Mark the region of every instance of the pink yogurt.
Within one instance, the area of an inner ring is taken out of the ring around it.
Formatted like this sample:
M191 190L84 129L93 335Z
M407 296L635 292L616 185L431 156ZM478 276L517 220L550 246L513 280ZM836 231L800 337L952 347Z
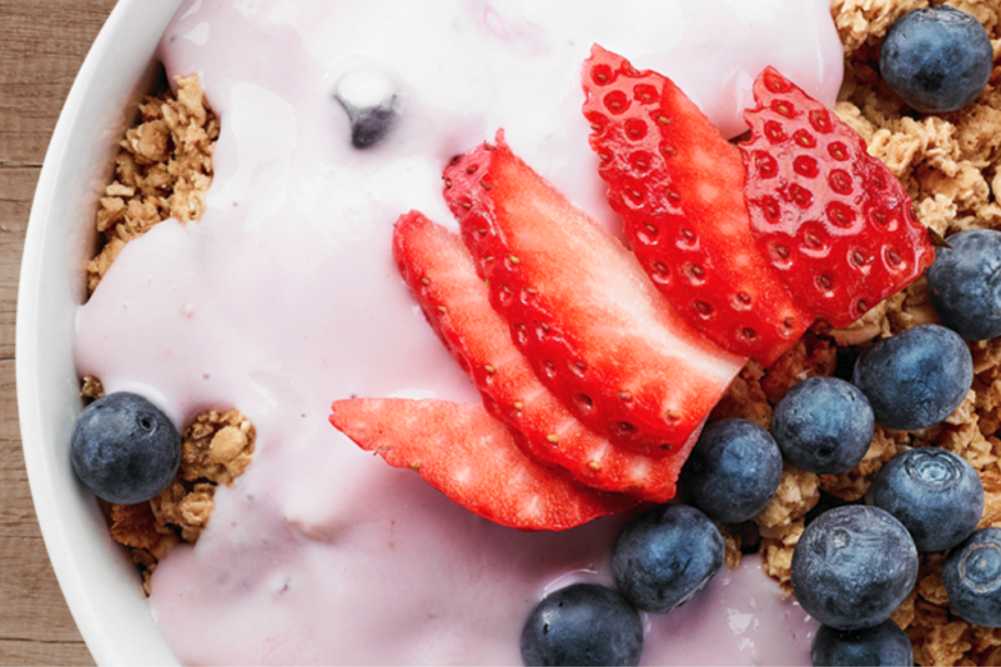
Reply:
M546 592L580 579L610 584L609 551L622 519L612 517L560 534L526 534L492 525L453 504L411 472L396 470L356 447L326 423L330 401L357 395L478 400L476 392L433 335L392 264L390 233L397 215L413 208L454 227L441 196L440 172L449 159L504 129L513 150L612 231L620 224L605 202L581 109L580 67L595 42L674 78L727 135L739 135L753 77L769 63L830 105L841 81L842 51L824 0L581 1L393 0L326 1L286 0L190 1L182 7L163 37L159 53L170 75L198 72L222 126L206 215L185 227L169 220L126 247L90 301L79 309L76 356L79 373L100 376L107 391L136 390L160 404L179 425L204 408L238 406L258 428L254 464L232 487L219 489L215 515L196 546L178 546L154 573L150 603L168 643L183 663L517 664L523 620ZM646 616L646 664L795 664L808 662L808 643L815 625L794 602L784 601L751 557L738 572L722 571L701 595L666 616ZM384 140L363 151L351 147L348 116L332 94L345 75L362 73L398 93L400 120Z

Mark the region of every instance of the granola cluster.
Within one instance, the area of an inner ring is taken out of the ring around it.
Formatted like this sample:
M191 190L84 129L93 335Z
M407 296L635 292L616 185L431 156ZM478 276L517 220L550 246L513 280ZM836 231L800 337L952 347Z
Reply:
M910 111L877 75L880 42L891 25L906 12L931 5L948 4L976 16L989 32L997 61L1001 48L1001 2L994 0L832 0L832 14L845 48L847 72L835 111L867 141L870 153L884 161L912 196L919 219L941 237L966 229L985 227L1001 229L1001 67L996 67L986 90L968 107L948 114L923 116ZM1001 340L970 343L974 358L975 381L965 401L945 422L919 432L903 432L877 427L868 455L852 470L842 475L815 475L786 466L776 497L755 520L757 536L743 527L728 527L728 564L739 562L733 555L735 549L761 552L764 569L789 593L792 552L803 530L808 515L842 502L860 502L879 471L894 455L911 447L940 446L961 455L977 469L984 483L986 501L980 527L1001 525ZM921 324L938 321L927 296L923 278L887 300L846 330L835 330L819 325L767 371L751 363L734 383L713 417L744 417L767 427L773 407L789 387L809 376L845 373L863 345ZM921 665L1001 664L1001 630L973 626L952 613L941 579L942 554L922 555L918 584L893 618L914 642L916 662Z
M132 505L109 504L106 508L112 538L129 548L133 560L141 569L145 591L150 593L150 577L157 564L173 547L182 542L194 543L207 525L214 507L214 493L219 484L231 485L234 479L244 472L251 461L254 451L256 434L253 426L238 410L233 409L224 412L208 411L199 414L183 431L180 469L171 484L157 496L146 502ZM92 398L99 398L102 392L99 380L85 377L84 393Z
M177 93L168 91L139 105L141 120L136 126L127 130L115 162L114 180L108 185L99 201L96 223L97 230L102 236L102 248L87 266L87 282L90 293L94 290L126 243L144 234L161 221L173 218L185 223L199 218L205 209L205 196L212 179L212 155L219 132L218 120L208 107L197 74L185 77L176 77Z

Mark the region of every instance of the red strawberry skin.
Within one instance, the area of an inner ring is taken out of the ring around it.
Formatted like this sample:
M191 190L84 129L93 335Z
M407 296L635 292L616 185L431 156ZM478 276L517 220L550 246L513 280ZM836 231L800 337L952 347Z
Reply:
M740 147L747 173L746 200L756 245L801 305L837 327L847 326L876 304L916 279L934 259L934 251L926 230L914 216L909 196L883 163L868 155L865 141L826 108L772 68L766 68L753 85L757 107L744 113L753 136Z
M636 505L638 501L628 496L600 492L580 484L561 471L550 470L526 457L516 445L510 432L478 404L462 404L436 400L386 399L351 399L333 402L330 422L362 448L381 455L391 466L414 469L426 481L454 501L480 516L502 525L528 531L569 529L605 515L619 512Z
M508 320L512 340L525 355L538 377L583 424L621 447L652 456L670 455L686 447L745 360L720 349L684 321L651 283L631 253L517 157L498 134L497 146L484 145L453 161L445 171L445 198L460 224L464 242L473 254L479 276L488 281L491 305Z
M415 211L401 216L394 230L393 255L401 274L432 327L481 392L487 410L514 430L519 446L535 460L550 467L562 467L587 486L608 491L628 493L645 500L661 503L675 496L675 482L695 438L668 453L652 457L620 449L582 425L542 383L510 338L507 321L490 306L487 284L477 276L473 260L460 237Z
M583 69L582 83L587 97L582 109L592 128L589 144L599 157L599 174L608 184L608 203L623 219L625 233L637 258L654 283L690 323L723 348L768 366L801 336L813 320L809 313L795 304L768 262L759 254L753 240L743 194L745 175L741 155L672 81L654 71L638 71L624 58L595 45Z

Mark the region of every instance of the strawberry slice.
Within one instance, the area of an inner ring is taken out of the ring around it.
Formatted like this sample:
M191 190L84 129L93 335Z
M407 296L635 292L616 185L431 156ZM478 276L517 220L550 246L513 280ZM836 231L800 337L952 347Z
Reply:
M868 155L865 141L837 117L772 68L766 68L753 85L757 108L744 112L753 136L740 147L747 173L746 199L757 247L781 277L790 293L813 313L837 327L846 326L876 304L918 278L935 256L927 231L915 217L909 196L882 162Z
M675 496L675 481L695 439L657 458L622 450L582 425L542 383L510 338L507 321L490 306L487 284L477 277L473 260L460 237L415 211L401 216L394 231L393 254L400 271L434 330L480 390L487 410L516 432L517 442L527 454L542 464L564 468L585 485L608 491L625 492L652 502L663 502Z
M796 305L753 242L743 194L745 175L739 150L725 140L704 114L671 80L651 70L638 71L624 58L595 45L584 67L582 81L587 98L582 108L593 129L589 143L599 157L599 174L608 184L608 203L623 219L624 231L641 266L684 318L723 348L769 365L796 341L814 318Z
M480 516L502 525L525 530L566 530L602 516L622 511L636 505L638 501L628 496L600 492L576 482L563 472L550 470L526 457L516 445L510 432L478 404L461 404L438 400L382 399L337 400L332 406L331 423L365 450L378 453L392 466L416 470L423 479L454 501Z
M460 224L464 241L473 255L480 278L487 279L492 306L509 320L511 338L528 359L537 376L582 423L619 446L652 456L676 453L688 443L743 364L744 359L725 352L688 325L653 286L631 253L587 215L572 206L558 191L513 154L498 131L496 146L484 145L454 160L445 170L445 198Z

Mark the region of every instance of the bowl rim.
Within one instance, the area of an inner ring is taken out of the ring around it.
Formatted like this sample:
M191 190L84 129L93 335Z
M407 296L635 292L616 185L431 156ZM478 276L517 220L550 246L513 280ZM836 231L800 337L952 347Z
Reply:
M37 183L26 230L19 277L15 337L15 371L22 450L33 503L48 555L62 592L85 643L98 664L178 664L159 632L136 576L130 582L122 573L134 568L124 549L112 543L94 497L73 480L67 455L68 437L60 444L52 431L67 435L82 405L69 407L57 398L70 396L77 388L64 386L67 372L73 373L71 350L51 350L41 329L54 308L74 311L59 314L65 326L72 327L76 311L65 306L81 302L71 286L84 279L55 275L59 262L64 261L69 240L53 236L73 229L74 221L56 219L72 204L60 204L66 182L75 183L75 191L88 191L80 166L93 163L93 155L84 155L81 146L95 146L113 160L114 141L100 147L107 134L95 130L109 122L101 107L123 109L122 100L100 100L101 93L110 89L132 94L139 90L155 68L155 53L160 36L182 0L119 0L95 39L71 87L50 140ZM90 560L79 557L82 536L83 548L98 554ZM76 207L91 219L97 207ZM102 75L119 70L129 74L121 79ZM123 126L125 116L111 121ZM147 613L136 614L143 604Z

